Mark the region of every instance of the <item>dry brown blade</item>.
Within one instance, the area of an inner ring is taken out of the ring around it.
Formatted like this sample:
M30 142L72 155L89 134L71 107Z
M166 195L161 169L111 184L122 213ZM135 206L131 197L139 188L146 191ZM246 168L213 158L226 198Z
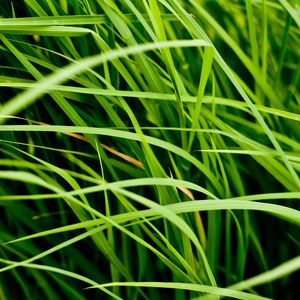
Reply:
M118 151L106 145L102 144L101 144L103 148L110 152L111 153L131 163L140 168L144 169L144 168L143 164L136 159ZM0 117L15 119L23 120L32 123L47 126L49 126L49 124L42 122L24 118L16 116L2 116ZM76 133L64 132L63 131L64 134L75 138L86 142L88 141L87 138L82 135Z
M196 200L195 199L192 193L191 194L191 190L190 192L187 188L180 186L178 186L179 191L180 190L185 194L192 200Z
M136 159L129 156L114 149L106 145L102 144L101 144L103 148L115 155L118 156L123 159L129 162L142 169L144 169L144 165L139 161Z
M140 168L144 169L144 165L136 159L118 151L106 145L101 143L101 146L108 151L113 154L131 163ZM64 134L74 137L83 141L88 141L87 138L79 134L73 133L64 132Z
M37 124L42 125L49 125L49 124L33 120L21 117L15 116L4 115L0 115L1 118L13 119L17 119L26 121L28 122Z

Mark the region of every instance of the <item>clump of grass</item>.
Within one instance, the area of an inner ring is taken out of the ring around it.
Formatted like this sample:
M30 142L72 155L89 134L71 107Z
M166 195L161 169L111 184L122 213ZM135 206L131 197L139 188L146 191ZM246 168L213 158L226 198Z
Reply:
M225 297L239 299L295 299L297 293L295 272L300 269L299 250L300 147L299 138L300 16L297 1L181 1L177 0L121 1L25 0L4 3L1 7L0 30L0 123L1 152L0 193L1 216L0 235L1 244L0 295L1 299L118 299L216 299Z

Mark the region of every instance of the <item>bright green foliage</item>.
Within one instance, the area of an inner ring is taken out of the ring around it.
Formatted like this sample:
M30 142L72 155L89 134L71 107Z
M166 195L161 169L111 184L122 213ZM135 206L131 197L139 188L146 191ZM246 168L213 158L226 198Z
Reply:
M0 243L0 299L50 300L119 299L139 300L166 299L243 299L247 300L274 299L292 300L299 296L296 275L300 268L299 211L300 189L300 5L294 0L203 1L199 0L3 0L0 7Z

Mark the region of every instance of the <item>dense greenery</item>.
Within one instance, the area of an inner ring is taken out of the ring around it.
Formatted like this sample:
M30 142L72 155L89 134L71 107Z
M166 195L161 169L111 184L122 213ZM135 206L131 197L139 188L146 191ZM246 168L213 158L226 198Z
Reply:
M0 299L73 299L199 299L296 299L299 293L296 283L296 272L300 270L299 241L300 157L300 7L298 1L276 0L88 0L2 0L0 26L0 201L1 208L0 239Z

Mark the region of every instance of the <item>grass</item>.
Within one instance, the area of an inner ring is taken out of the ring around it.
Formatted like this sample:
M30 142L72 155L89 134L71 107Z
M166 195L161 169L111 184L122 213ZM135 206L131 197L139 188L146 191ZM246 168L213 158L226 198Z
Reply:
M1 208L0 241L0 299L163 299L287 299L294 299L298 296L296 276L300 268L299 252L300 146L299 124L300 100L300 7L296 0L254 1L106 0L81 1L67 0L25 0L21 1L2 1L0 24L0 202Z

